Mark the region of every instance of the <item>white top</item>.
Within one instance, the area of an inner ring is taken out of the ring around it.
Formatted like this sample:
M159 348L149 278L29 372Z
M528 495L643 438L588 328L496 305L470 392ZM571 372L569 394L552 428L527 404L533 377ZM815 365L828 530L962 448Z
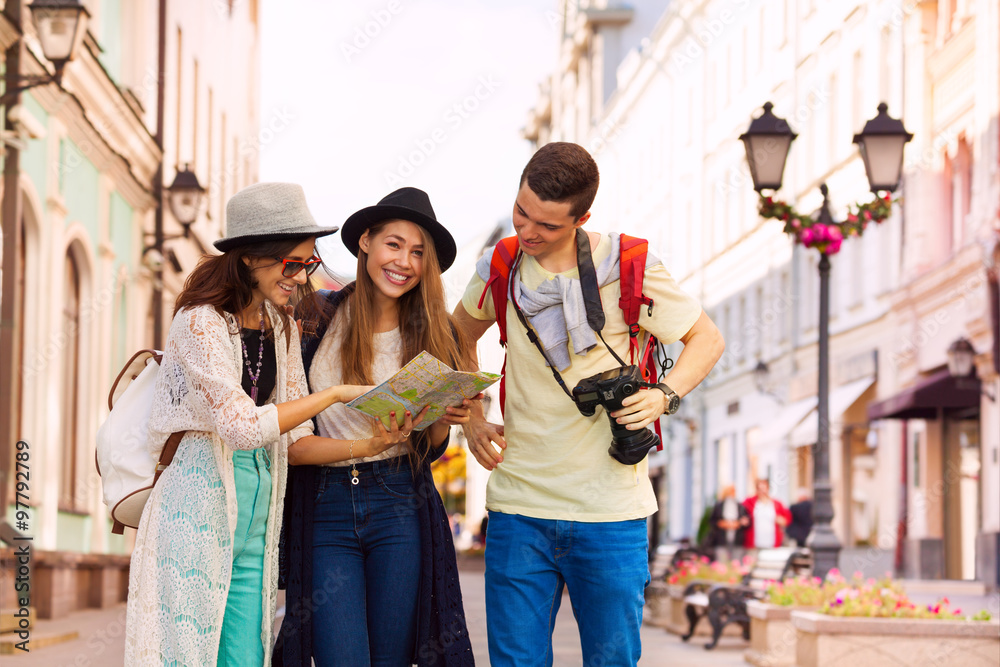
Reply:
M348 306L344 304L340 309L334 321L328 328L313 359L309 372L309 383L315 392L331 386L343 384L340 353L343 340L343 324L347 319ZM340 403L336 403L317 416L318 435L334 439L349 440L372 437L378 433L374 420L363 413ZM375 384L379 384L387 380L401 368L402 340L398 327L390 331L374 334L373 341L374 356L373 360L372 377ZM406 453L405 445L395 445L372 457L363 457L326 464L333 466L346 466L352 463L387 459L400 456Z
M271 498L268 509L261 604L263 615L261 628L245 628L244 640L262 642L265 666L270 664L273 622L277 589L278 541L285 490L288 445L313 432L309 421L280 436L275 404L297 399L308 393L302 365L298 329L292 326L290 344L286 349L282 321L273 305L266 301L268 314L275 327L277 377L272 402L258 408L242 388L243 352L236 320L231 314L221 315L209 305L184 309L173 318L157 378L149 426L149 443L161 446L172 432L187 431L170 466L165 469L145 504L131 558L124 662L128 665L215 665L233 565L233 544L238 515L232 451L266 449L271 461Z
M769 499L758 498L754 506L753 518L754 540L754 546L757 548L773 548L776 542L776 512L773 500Z
M735 521L739 519L739 505L735 498L731 497L727 497L723 502L722 513L722 519L729 521ZM727 544L732 545L734 541L736 530L732 529L725 530Z

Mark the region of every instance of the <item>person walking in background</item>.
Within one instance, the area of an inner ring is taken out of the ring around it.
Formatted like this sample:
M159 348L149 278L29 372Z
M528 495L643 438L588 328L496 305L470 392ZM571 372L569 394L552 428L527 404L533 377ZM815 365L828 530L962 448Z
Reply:
M290 447L290 475L283 554L287 562L287 611L275 650L275 665L334 666L473 665L473 657L465 619L450 521L430 473L430 462L441 456L448 445L450 426L468 421L469 400L418 433L426 408L417 414L390 414L390 432L379 421L339 404L317 415L318 437ZM423 350L461 370L470 351L446 308L442 274L453 262L457 251L451 234L437 220L427 194L415 188L401 188L347 219L340 238L357 258L357 281L305 304L297 313L307 330L302 353L310 386L319 388L347 381L368 384L383 383Z
M791 517L789 510L779 501L770 496L769 479L759 479L756 483L756 496L748 497L743 503L750 517L750 524L746 531L745 538L745 547L750 548L771 548L781 546L783 542L783 528L789 524Z
M480 404L475 404L467 433L470 451L491 474L488 485L489 535L486 553L486 602L490 663L496 667L552 664L552 632L564 587L568 587L579 629L584 664L635 665L639 658L644 586L649 582L646 517L657 510L645 456L630 465L608 455L612 436L608 414L627 430L636 432L677 409L679 401L703 380L723 352L722 336L695 298L682 291L659 260L646 256L642 290L656 307L641 308L636 334L654 333L664 345L679 341L685 346L663 384L628 395L619 411L583 414L552 378L557 370L568 388L585 378L621 367L608 348L628 357L630 335L621 309L620 234L587 233L584 229L599 185L598 167L584 147L559 141L540 147L522 172L512 212L517 241L502 240L500 250L515 248L503 292L509 296L505 307L495 304L490 284L493 253L486 252L454 313L469 337L478 341L500 316L505 317L507 338L504 425L486 423ZM581 277L584 273L603 302L601 344L589 323L594 299L584 296ZM526 329L529 324L539 337L546 356L532 342Z
M806 546L807 539L812 530L813 522L812 508L813 504L811 497L808 493L804 492L800 494L798 502L792 504L789 508L791 519L786 532L788 536L796 541L796 545L800 547Z
M125 649L126 665L265 665L269 660L277 588L278 540L285 485L288 445L312 439L311 418L334 403L352 400L370 387L333 385L309 395L299 351L299 332L284 310L294 295L310 296L308 276L321 263L314 250L315 238L336 232L336 228L319 228L309 212L301 186L263 182L240 191L227 202L227 236L214 243L223 255L205 257L188 278L177 300L156 384L150 420L150 441L163 443L172 433L186 431L171 464L163 471L144 508L131 558Z
M736 499L736 491L734 485L728 485L722 488L720 500L714 506L710 519L711 525L707 547L715 548L716 560L727 560L741 557L737 550L743 550L745 540L744 534L750 523L749 511Z

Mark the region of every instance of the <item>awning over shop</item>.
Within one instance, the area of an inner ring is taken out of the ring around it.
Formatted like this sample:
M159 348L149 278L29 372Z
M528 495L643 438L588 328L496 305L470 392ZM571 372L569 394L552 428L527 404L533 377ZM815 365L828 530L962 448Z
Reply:
M839 419L875 381L875 377L867 377L836 387L831 391L829 399L829 416L831 422ZM810 446L818 441L818 416L814 408L790 434L790 444L795 447Z
M779 447L784 443L790 431L800 424L805 417L815 408L818 399L814 396L796 402L784 407L774 420L763 426L758 442L761 449L766 450Z
M944 369L891 397L870 405L868 409L869 420L882 419L937 419L939 408L949 412L978 408L981 400L981 382L977 377L954 378Z

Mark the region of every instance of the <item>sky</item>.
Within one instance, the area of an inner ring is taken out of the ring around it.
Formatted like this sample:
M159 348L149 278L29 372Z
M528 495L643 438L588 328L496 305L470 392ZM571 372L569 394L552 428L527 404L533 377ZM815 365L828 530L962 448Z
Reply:
M398 187L413 186L427 191L438 218L453 234L460 248L510 214L521 170L531 155L531 146L520 133L538 98L539 85L555 68L561 27L555 0L384 0L343 3L326 0L266 0L261 3L261 125L284 127L261 140L260 180L293 182L303 185L310 209L320 225L340 225L353 212L374 204ZM339 275L353 275L356 263L336 234L320 241L319 249L327 264Z

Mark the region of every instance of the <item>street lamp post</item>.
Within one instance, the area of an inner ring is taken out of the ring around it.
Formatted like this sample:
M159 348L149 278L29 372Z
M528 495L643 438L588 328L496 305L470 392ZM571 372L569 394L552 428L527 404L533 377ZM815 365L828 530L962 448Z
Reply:
M827 236L822 244L815 244L821 250L818 267L820 287L819 306L817 413L818 424L816 450L814 458L814 493L813 512L814 528L808 540L814 555L814 573L823 579L837 565L841 546L831 526L834 513L829 468L829 283L831 266L829 255L838 250L843 237L840 233L840 223L835 222L831 213L827 184L819 186L824 200L815 219L815 226L827 233L832 229L838 230L836 236ZM854 143L858 144L872 193L893 192L899 184L902 166L903 147L914 137L904 129L902 121L888 117L886 104L878 106L878 115L867 123L863 131L854 137ZM785 121L772 113L773 105L769 102L764 105L764 114L753 120L747 132L739 137L744 144L755 190L763 197L762 190L776 191L781 187L783 171L792 141L797 137ZM810 232L807 242L799 233L798 221L789 206L781 216L786 222L791 218L796 238L809 246L815 236ZM853 232L859 235L863 232L867 219L852 221ZM767 366L760 362L761 370Z
M163 311L163 285L162 281L164 261L164 242L176 238L189 238L191 225L196 221L203 197L206 191L190 168L190 164L185 164L183 170L178 170L170 187L163 188L161 180L156 181L155 185L161 199L156 214L153 244L143 249L144 261L155 274L153 289L152 309L153 319L153 343L155 349L162 349ZM163 204L162 199L164 190L172 214L183 229L183 233L178 235L165 235L163 229ZM157 179L162 177L162 163L157 173ZM146 260L147 253L151 253L151 260Z
M0 407L0 507L6 509L10 485L14 443L19 439L20 409L20 392L18 386L21 362L19 357L20 299L17 276L21 273L22 207L20 180L20 153L24 145L13 111L17 106L22 93L33 88L50 84L61 85L65 64L73 58L85 32L89 12L76 0L37 0L28 6L45 59L52 63L53 73L41 75L22 75L22 61L25 51L24 38L17 39L5 53L4 93L0 98L0 102L4 107L4 122L2 138L4 156L3 195L0 213L3 241L3 277L0 298L0 385L3 389ZM8 21L23 35L22 1L9 0L2 11Z

